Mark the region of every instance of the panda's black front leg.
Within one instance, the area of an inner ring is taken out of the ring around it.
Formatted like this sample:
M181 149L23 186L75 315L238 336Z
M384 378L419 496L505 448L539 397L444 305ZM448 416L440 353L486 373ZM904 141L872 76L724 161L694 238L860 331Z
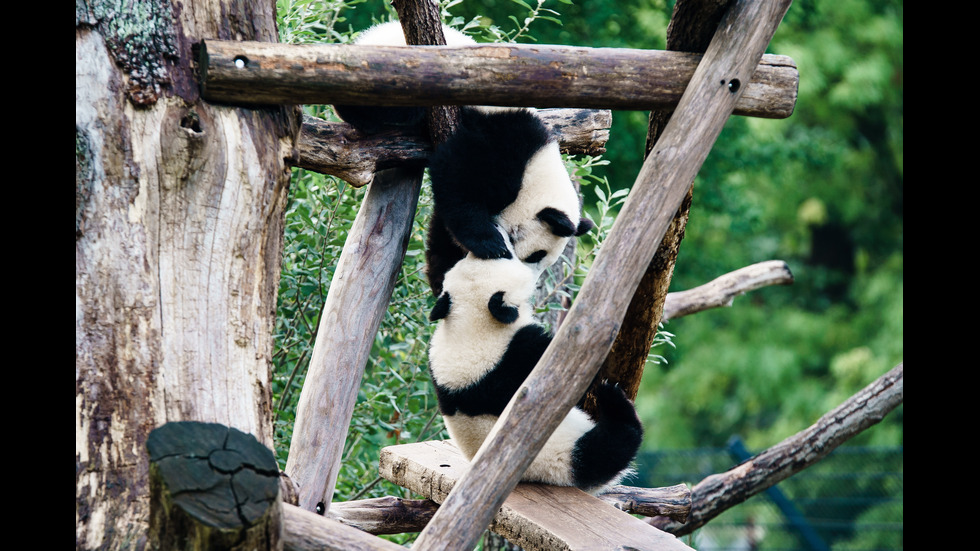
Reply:
M468 217L458 216L446 220L447 227L454 238L461 246L479 258L486 259L512 258L512 254L504 237L495 224L493 217L480 215L472 215Z

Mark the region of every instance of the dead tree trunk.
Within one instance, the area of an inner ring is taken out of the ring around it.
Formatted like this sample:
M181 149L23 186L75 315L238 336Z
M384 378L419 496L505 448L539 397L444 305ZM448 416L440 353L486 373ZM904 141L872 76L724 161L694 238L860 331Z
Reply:
M277 41L273 3L250 0L207 4L147 0L139 11L107 2L76 2L76 548L133 548L145 539L148 514L148 464L144 444L151 429L171 420L215 421L254 435L265 445L272 446L270 375L274 319L282 249L282 221L289 180L286 159L292 156L300 124L297 112L277 107L257 110L212 106L201 100L193 71L192 46L204 37L232 36L261 41Z

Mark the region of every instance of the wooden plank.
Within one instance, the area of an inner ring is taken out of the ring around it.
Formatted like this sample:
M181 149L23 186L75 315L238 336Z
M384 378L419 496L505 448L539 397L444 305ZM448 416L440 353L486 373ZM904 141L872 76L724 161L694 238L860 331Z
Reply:
M691 549L672 535L665 533L593 496L575 488L523 483L518 485L505 501L490 525L490 529L525 549L569 550L628 549L647 550L687 550ZM446 498L458 479L469 470L469 463L449 440L392 446L382 449L379 468L382 477L440 503Z

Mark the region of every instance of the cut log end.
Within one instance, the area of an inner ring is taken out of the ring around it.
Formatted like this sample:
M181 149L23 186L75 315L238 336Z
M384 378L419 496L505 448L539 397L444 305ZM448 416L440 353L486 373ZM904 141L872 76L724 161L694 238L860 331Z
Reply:
M242 542L252 542L271 549L281 548L281 502L279 498L279 472L273 453L250 435L222 425L196 422L177 422L166 424L151 432L146 443L150 461L151 511L149 535L151 543L162 548L188 547L203 548L241 548Z

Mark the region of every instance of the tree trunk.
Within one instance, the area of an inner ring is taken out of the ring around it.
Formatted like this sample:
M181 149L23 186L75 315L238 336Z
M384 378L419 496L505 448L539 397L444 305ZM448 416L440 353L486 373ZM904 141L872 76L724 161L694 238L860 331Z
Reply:
M146 440L150 430L169 421L191 420L221 423L254 435L262 444L272 447L270 375L276 298L282 251L282 224L289 179L286 159L292 156L300 121L297 111L278 108L254 110L213 106L201 101L191 62L193 45L205 37L232 37L263 41L276 41L274 3L250 0L202 4L144 0L119 9L114 2L76 3L76 548L141 548L146 536L149 491Z

